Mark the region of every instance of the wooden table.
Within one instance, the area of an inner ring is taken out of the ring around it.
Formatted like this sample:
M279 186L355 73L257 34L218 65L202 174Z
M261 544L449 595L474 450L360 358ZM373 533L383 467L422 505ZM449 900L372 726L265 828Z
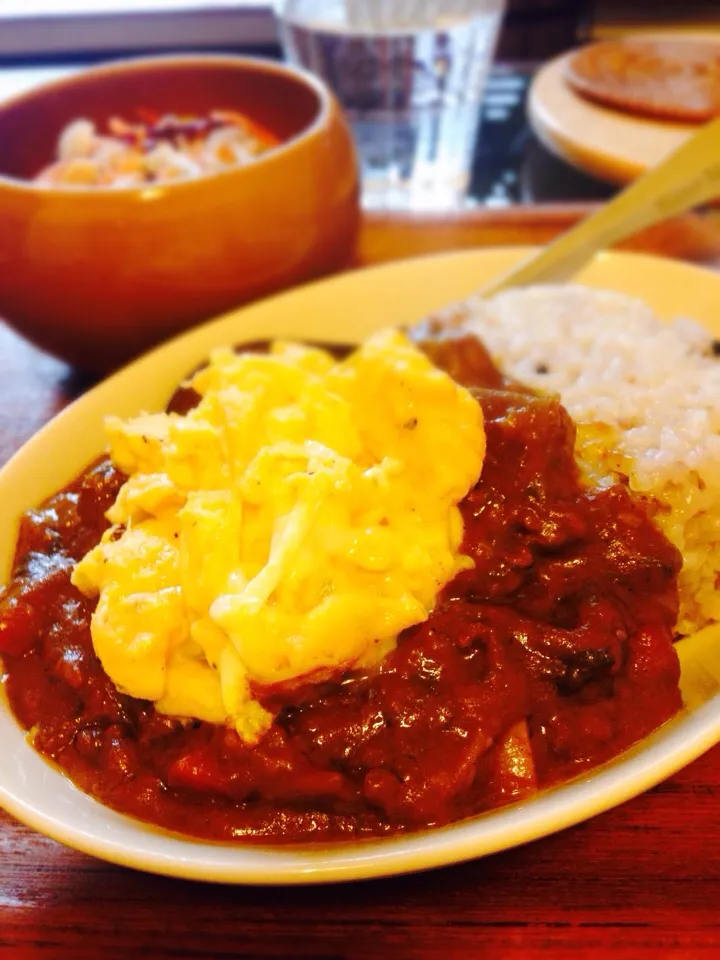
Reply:
M507 960L541 958L720 958L720 750L719 746L672 779L622 807L562 833L515 850L461 866L408 877L330 887L274 889L222 887L154 877L101 863L47 840L0 813L0 959L112 960L137 954L150 958L291 958L429 960L478 957ZM409 218L376 215L364 222L355 263L366 264L415 253L485 244L543 242L588 212L582 207ZM4 461L30 434L88 384L83 378L29 346L0 324L0 461ZM720 232L702 219L687 217L641 236L635 247L720 266Z

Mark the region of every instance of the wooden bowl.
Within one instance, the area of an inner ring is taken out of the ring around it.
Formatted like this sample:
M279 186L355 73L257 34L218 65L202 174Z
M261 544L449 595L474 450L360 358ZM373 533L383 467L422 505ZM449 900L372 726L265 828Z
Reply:
M351 134L332 95L322 83L307 73L272 62L232 57L186 56L139 59L106 65L36 89L0 107L0 316L39 346L77 366L105 372L171 334L251 300L340 267L349 257L358 222L358 174ZM276 133L282 144L248 165L191 180L123 188L38 186L30 180L54 157L58 134L73 118L86 117L103 126L110 116L134 117L138 108L183 114L205 114L214 109L237 109Z

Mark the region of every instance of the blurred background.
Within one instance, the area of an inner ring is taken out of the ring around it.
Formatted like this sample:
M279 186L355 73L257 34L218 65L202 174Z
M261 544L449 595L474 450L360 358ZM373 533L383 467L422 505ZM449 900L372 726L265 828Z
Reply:
M597 200L609 196L615 188L605 179L564 161L543 136L544 145L528 121L526 100L531 82L544 62L586 41L649 31L719 33L720 5L710 0L546 0L508 0L497 44L494 66L483 96L479 134L474 138L470 180L464 202L471 206L506 207L513 204ZM134 54L192 50L221 51L279 58L282 54L272 2L259 0L4 0L0 5L0 99L32 84L108 58Z

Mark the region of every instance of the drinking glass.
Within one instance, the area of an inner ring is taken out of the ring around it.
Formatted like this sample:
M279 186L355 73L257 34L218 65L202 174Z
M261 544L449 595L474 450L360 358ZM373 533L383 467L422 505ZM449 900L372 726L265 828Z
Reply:
M365 208L441 209L461 203L466 195L479 128L481 103L504 7L504 0L280 0L276 5L281 40L287 59L316 73L332 88L349 118L356 140L361 166Z

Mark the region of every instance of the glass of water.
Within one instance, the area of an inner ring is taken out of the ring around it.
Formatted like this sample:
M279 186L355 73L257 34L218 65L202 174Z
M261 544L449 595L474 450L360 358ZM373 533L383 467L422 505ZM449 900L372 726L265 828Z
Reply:
M280 0L276 4L281 40L287 59L316 73L333 89L353 127L361 164L365 208L440 209L459 205L466 195L479 127L481 101L504 8L504 0Z

